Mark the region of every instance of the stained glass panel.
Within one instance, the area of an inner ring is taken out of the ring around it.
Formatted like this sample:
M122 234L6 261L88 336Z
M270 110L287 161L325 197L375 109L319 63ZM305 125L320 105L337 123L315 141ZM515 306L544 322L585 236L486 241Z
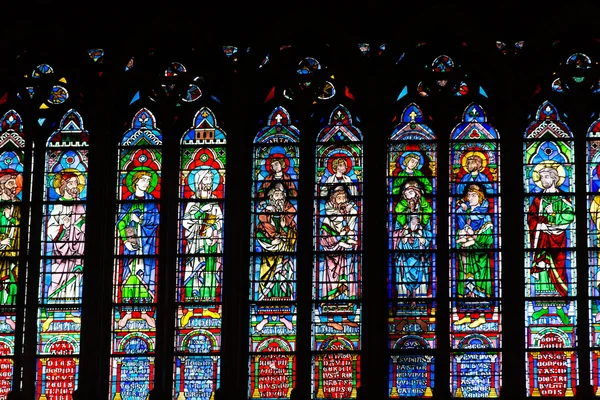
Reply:
M577 383L577 303L569 298L576 295L577 281L574 248L575 244L574 145L569 127L560 120L556 107L545 101L538 109L535 119L525 132L523 178L525 194L525 235L524 239L525 257L525 282L526 374L527 396L574 396Z
M596 395L600 395L600 275L600 174L600 121L595 121L587 131L587 178L586 182L587 194L587 235L588 257L588 294L590 299L589 308L590 333L589 340L590 350L590 366L591 384Z
M390 252L388 274L388 349L390 349L388 391L389 398L412 397L432 397L434 384L434 354L432 350L437 347L435 331L436 290L435 277L436 258L434 251L437 247L436 199L437 175L437 153L434 132L424 123L422 112L416 104L410 104L402 113L401 121L394 129L390 136L388 146L387 184L388 194L388 248Z
M260 399L277 398L288 398L296 380L296 286L297 208L299 165L299 131L291 123L289 113L283 107L277 107L270 115L267 125L256 136L254 142L253 167L250 279L250 323L249 396Z
M74 110L69 110L60 122L59 129L52 134L47 141L44 176L45 177L42 233L41 237L42 251L38 300L40 304L37 315L37 350L36 397L45 397L49 399L68 398L77 386L79 367L81 316L86 230L86 210L88 175L88 150L89 134L84 128L81 116Z
M21 117L13 110L9 110L0 120L0 399L5 399L12 386L13 367L15 351L15 333L17 321L16 304L17 288L19 284L19 258L21 254L21 228L24 172L25 142Z
M450 389L453 397L498 397L501 387L501 285L500 194L499 135L495 128L489 124L482 108L476 104L471 104L464 111L461 122L452 130L449 158L450 162L449 237L450 259L450 334L451 360Z
M125 132L119 146L116 219L115 228L115 259L113 281L112 345L110 399L117 397L144 400L153 386L157 309L157 276L160 214L158 201L160 197L162 158L162 133L157 129L155 118L149 110L142 109L134 116L131 128Z
M177 292L176 297L177 309L175 335L176 339L174 366L174 398L209 400L219 385L222 314L222 295L225 181L226 153L225 149L226 135L216 124L215 116L210 109L203 107L196 113L192 127L182 136L180 151L179 212L177 280Z
M362 156L362 135L359 129L353 125L350 113L344 106L340 105L333 110L328 123L317 136L314 217L314 247L315 255L313 265L312 347L313 353L312 390L313 398L355 398L360 381L360 363L362 304L361 300L362 280L362 182L363 175Z

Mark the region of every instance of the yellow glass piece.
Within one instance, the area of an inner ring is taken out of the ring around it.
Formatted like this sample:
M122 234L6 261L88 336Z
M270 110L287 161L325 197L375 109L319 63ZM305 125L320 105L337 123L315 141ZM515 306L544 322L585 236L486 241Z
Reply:
M58 81L66 84L67 82L65 78L63 77Z
M46 109L50 108L45 104L43 102L39 108L40 109Z

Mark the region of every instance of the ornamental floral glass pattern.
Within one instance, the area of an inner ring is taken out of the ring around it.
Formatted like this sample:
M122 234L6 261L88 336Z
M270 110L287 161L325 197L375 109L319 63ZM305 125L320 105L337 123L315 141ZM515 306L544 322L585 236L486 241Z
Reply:
M589 341L591 352L590 368L591 378L591 384L597 396L600 395L600 279L600 164L600 120L596 120L589 128L587 134L587 178L586 182L587 194L587 235L588 257L588 292L590 299L589 308L590 334Z
M313 398L355 398L360 381L362 250L362 181L363 177L362 154L362 135L359 129L353 125L350 113L344 106L338 105L332 112L328 123L318 134L316 144L316 166L314 212L314 240L312 326L312 388Z
M498 397L501 386L501 282L501 249L500 233L501 223L499 145L499 135L495 128L489 124L482 108L476 104L471 104L464 111L461 122L452 130L449 156L450 164L449 239L450 261L450 342L451 360L450 389L453 397Z
M415 104L410 104L402 113L401 121L394 129L389 138L387 172L388 208L388 247L389 251L388 284L388 348L390 352L388 394L390 398L409 397L432 397L434 384L434 354L432 350L437 347L435 334L436 286L435 274L436 260L434 251L437 247L436 198L438 164L437 159L436 138L432 130L424 123L421 109Z
M270 115L267 126L256 135L254 142L253 167L250 280L250 323L249 396L260 399L277 398L288 398L296 380L296 340L297 330L296 319L297 293L296 286L297 276L296 251L298 230L297 225L299 165L299 131L291 122L289 114L283 107L277 107Z
M154 364L156 331L157 275L159 240L159 203L161 188L162 146L162 133L157 129L155 118L149 110L141 109L133 118L132 126L123 136L119 146L117 192L117 203L115 231L115 257L113 281L112 342L110 399L126 399L145 400L154 383Z
M525 235L524 239L525 259L525 278L526 380L528 396L574 396L575 388L578 383L577 370L576 302L577 282L575 254L575 200L574 149L573 136L567 125L560 120L557 109L547 101L537 109L536 118L525 131L523 176L525 195Z
M22 254L21 247L21 230L24 170L25 145L26 145L21 117L13 110L9 110L0 120L0 399L5 399L8 393L12 388L13 364L13 358L15 354L15 334L17 322L16 305L16 297L19 284L19 271L24 269L19 268L19 258Z
M81 116L74 110L70 110L63 117L57 130L49 138L46 145L44 178L42 240L42 252L38 298L39 304L37 315L37 353L36 398L43 397L53 399L69 398L73 390L77 388L80 349L81 315L86 229L86 211L88 176L88 157L89 135L84 128Z
M215 116L210 109L203 107L195 115L193 126L181 138L180 158L178 251L176 301L177 307L175 335L176 339L174 366L174 398L197 399L209 400L219 385L222 314L222 296L225 180L226 154L226 135L216 124Z

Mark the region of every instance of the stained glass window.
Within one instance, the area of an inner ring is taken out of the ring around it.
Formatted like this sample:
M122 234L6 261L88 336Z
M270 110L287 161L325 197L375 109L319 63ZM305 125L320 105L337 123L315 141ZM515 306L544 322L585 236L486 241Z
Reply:
M7 394L12 389L13 367L13 358L15 354L15 338L17 321L16 304L16 298L19 281L19 271L26 267L20 268L19 259L22 253L21 248L21 230L24 170L25 159L25 140L21 117L13 110L9 110L0 120L0 319L1 323L0 338L0 399L5 399Z
M544 102L537 111L535 119L525 131L523 176L525 196L525 235L524 239L525 261L526 382L528 396L573 396L578 381L576 321L577 311L576 307L577 283L575 253L575 206L574 145L571 132L565 123L560 120L557 109L548 102Z
M591 362L590 366L591 382L595 393L599 396L600 380L600 192L600 120L596 120L589 128L587 134L587 179L586 183L587 193L587 231L588 259L588 288L590 300L589 308L590 312L590 336Z
M181 138L181 155L180 159L178 252L176 301L177 307L175 336L176 352L174 363L174 397L179 398L208 400L219 385L222 314L222 298L225 180L226 154L225 149L226 135L216 124L215 116L210 109L203 107L196 113L192 127Z
M317 135L314 216L314 246L312 312L312 392L314 398L355 398L360 381L362 252L362 182L363 176L362 135L359 129L353 125L350 112L340 104L332 112L327 125Z
M387 168L388 210L388 247L389 251L388 284L389 313L388 318L388 348L391 352L389 363L389 385L388 394L390 398L409 397L432 397L434 382L434 357L432 349L436 348L435 322L436 296L435 272L436 262L435 252L437 237L436 203L437 173L438 166L435 136L432 130L424 123L422 111L416 104L410 104L402 113L401 121L394 129L389 138Z
M253 398L287 398L295 384L296 375L297 295L296 283L297 277L296 251L298 230L297 226L299 163L299 130L291 124L290 115L283 107L277 107L270 115L267 126L256 135L254 143L252 186L252 203L250 279L250 322L249 395Z
M501 291L500 194L499 135L495 128L489 124L482 108L476 104L471 104L464 111L461 122L452 130L449 153L450 169L449 236L450 262L450 372L450 389L453 397L498 397L501 386Z
M78 384L81 324L81 315L86 229L86 212L88 177L88 152L89 134L84 128L81 116L74 110L70 110L63 117L58 128L49 138L46 144L43 201L42 248L37 317L37 351L36 398L43 397L51 399L68 398Z
M156 335L157 275L159 240L159 203L161 188L162 146L162 133L157 129L154 115L148 109L142 109L134 116L131 128L125 132L119 145L118 159L117 200L115 231L112 326L112 345L110 399L115 398L145 400L154 383L155 339Z

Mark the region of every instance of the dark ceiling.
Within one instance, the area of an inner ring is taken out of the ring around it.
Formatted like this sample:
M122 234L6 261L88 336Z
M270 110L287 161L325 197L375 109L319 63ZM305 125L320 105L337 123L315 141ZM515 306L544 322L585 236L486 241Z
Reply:
M44 43L50 46L67 46L71 43L82 46L133 45L143 41L143 46L186 41L223 43L227 41L244 41L249 44L257 42L315 40L331 42L340 41L358 41L387 42L397 40L515 40L558 39L600 36L597 32L600 5L577 1L561 2L553 1L501 1L476 0L451 2L413 1L380 2L367 0L362 4L354 1L334 2L323 0L317 3L313 1L250 2L214 0L210 3L203 1L126 1L117 2L71 1L9 1L3 5L0 15L1 44L3 48Z

